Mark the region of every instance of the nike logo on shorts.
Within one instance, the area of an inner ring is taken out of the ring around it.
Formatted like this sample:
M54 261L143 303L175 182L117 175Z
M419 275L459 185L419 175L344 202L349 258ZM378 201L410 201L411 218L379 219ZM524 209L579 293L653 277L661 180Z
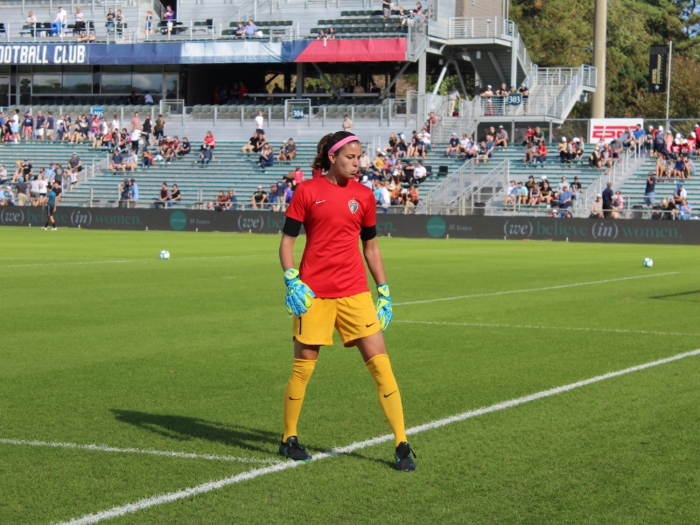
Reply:
M382 397L386 398L392 395L394 395L392 394L397 392L395 391L389 394L386 394Z
M315 204L319 204L325 202L325 200L321 200L319 201L315 201Z
M376 324L376 321L375 323L367 324L366 323L366 327L370 327L374 324Z
M290 396L289 399L290 400L294 401L297 400L301 400L302 398L295 399Z

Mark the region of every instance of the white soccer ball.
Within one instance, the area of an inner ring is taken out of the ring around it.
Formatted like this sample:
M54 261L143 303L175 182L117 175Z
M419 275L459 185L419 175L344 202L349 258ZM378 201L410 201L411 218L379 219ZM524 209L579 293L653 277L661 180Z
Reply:
M646 267L652 267L654 263L652 259L650 258L645 258L643 262L643 265Z
M160 259L168 260L170 257L170 253L166 250L162 250L159 255Z

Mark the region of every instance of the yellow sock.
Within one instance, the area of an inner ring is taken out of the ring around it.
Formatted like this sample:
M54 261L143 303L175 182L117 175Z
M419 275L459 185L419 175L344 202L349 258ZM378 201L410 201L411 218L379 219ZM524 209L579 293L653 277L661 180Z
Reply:
M395 437L395 446L397 446L402 442L408 441L406 437L402 404L398 386L391 368L389 357L385 353L374 357L369 360L366 365L376 384L379 401L382 409Z
M294 358L293 370L288 382L285 390L283 411L284 423L284 431L283 442L287 441L288 437L297 435L297 424L305 394L306 386L313 372L317 360L308 360Z

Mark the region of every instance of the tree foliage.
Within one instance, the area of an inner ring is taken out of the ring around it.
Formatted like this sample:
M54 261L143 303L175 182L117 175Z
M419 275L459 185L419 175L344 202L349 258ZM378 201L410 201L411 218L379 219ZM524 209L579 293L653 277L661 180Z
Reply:
M615 117L657 115L659 103L665 108L665 95L647 95L649 56L649 45L665 45L671 38L674 43L674 62L683 66L682 76L688 81L698 68L700 35L700 0L608 0L607 49L606 76L606 116ZM592 64L594 13L594 0L512 0L511 15L518 25L533 60L542 67L576 67L583 63ZM700 77L695 77L689 84L677 84L674 78L672 89L673 110L677 116L700 116L700 106L692 100L700 100ZM571 117L590 117L590 103L578 103ZM678 71L674 63L674 74Z

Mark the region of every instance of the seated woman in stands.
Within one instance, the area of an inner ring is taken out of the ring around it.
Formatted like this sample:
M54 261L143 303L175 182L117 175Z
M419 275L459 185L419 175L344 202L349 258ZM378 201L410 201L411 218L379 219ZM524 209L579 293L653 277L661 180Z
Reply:
M326 38L329 39L335 39L336 35L336 33L333 27L330 27L327 32L326 34Z
M238 27L235 31L235 36L242 37L245 33L245 27L243 23L241 22L238 23Z
M274 153L272 148L269 144L265 143L260 153L259 160L259 164L263 172L265 169L274 165Z
M326 40L327 37L324 30L321 28L320 27L317 36L317 40Z
M530 189L529 199L528 206L538 205L542 200L542 192L538 184L534 184Z
M389 141L389 146L383 149L384 152L390 155L396 153L398 154L398 141L396 136L393 132L390 134Z
M599 145L595 145L594 149L589 158L589 166L593 168L602 168L602 160L599 149Z
M540 198L539 202L544 202L548 205L550 205L553 198L553 192L549 182L545 179L542 184L540 191ZM537 186L537 183L532 187Z
M211 150L213 150L216 148L216 144L215 139L211 131L207 131L206 135L204 139L204 144L208 145Z
M32 37L36 36L35 35L37 23L37 19L35 15L34 16L33 11L29 11L28 16L26 20L26 24L30 27Z
M523 163L533 163L535 159L535 156L537 152L537 149L533 140L529 140L526 144L525 149L525 155L522 160Z

